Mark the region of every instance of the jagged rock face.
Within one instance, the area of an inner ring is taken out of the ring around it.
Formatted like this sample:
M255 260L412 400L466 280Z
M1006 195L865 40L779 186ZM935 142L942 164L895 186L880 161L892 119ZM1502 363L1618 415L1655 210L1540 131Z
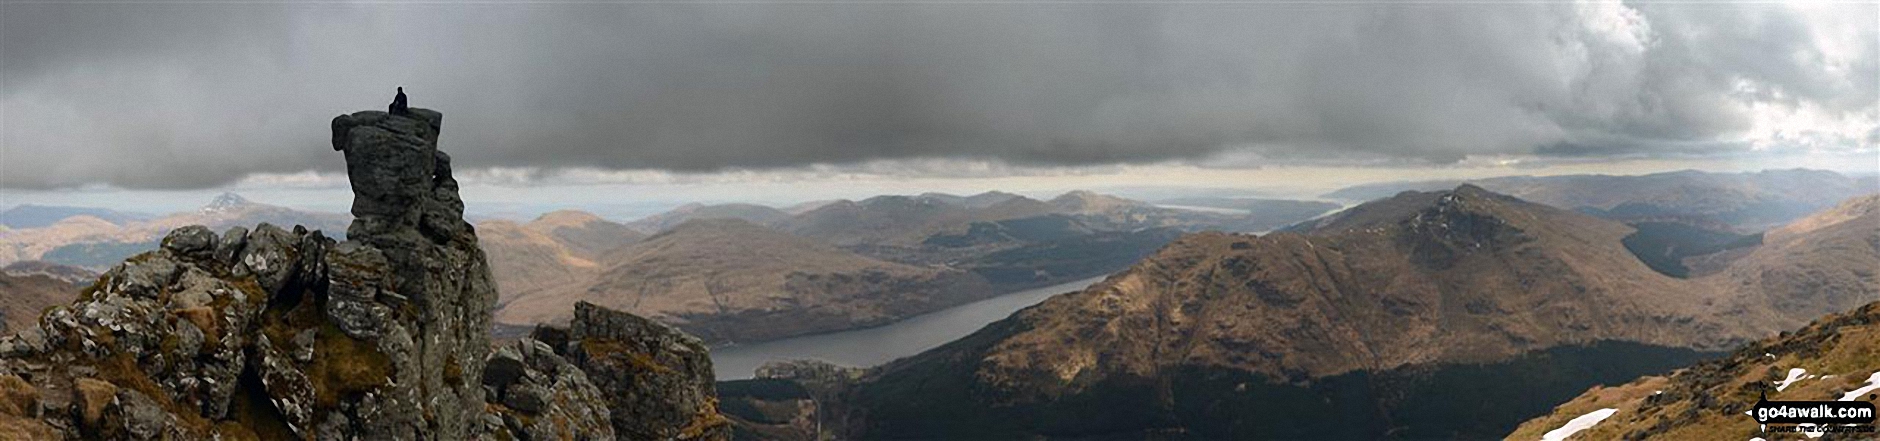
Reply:
M496 291L472 227L465 222L447 156L435 149L440 114L413 108L410 117L363 111L334 119L334 148L344 151L356 196L348 240L338 242L297 225L290 231L263 223L252 230L236 227L219 236L201 225L178 228L163 239L161 249L134 257L105 272L70 305L52 308L31 331L0 339L0 439L440 439L727 439L728 427L717 411L709 357L698 339L644 319L583 304L572 331L548 332L556 346L528 338L490 353L489 327Z
M410 117L368 112L340 116L333 121L335 149L344 151L355 192L354 221L343 243L297 226L291 232L271 225L232 229L220 237L201 225L178 228L163 239L161 249L132 258L107 272L72 305L54 308L41 319L38 330L0 342L0 364L44 396L38 409L22 409L11 416L33 419L65 437L207 439L211 438L464 439L482 435L485 404L481 376L489 344L487 329L496 292L472 228L465 222L446 156L435 148L441 115L416 108Z
M391 357L399 390L384 403L398 404L407 399L422 412L425 430L447 440L467 435L474 422L480 421L483 392L478 380L488 345L489 311L497 298L486 258L476 244L474 230L462 219L463 205L450 172L449 157L435 147L443 116L431 110L413 108L409 116L370 111L336 117L332 123L334 149L344 152L355 198L352 210L355 219L347 231L349 240L328 251L332 285L325 312L351 338L378 339L378 348L389 355L409 353L409 357Z
M644 440L727 440L730 436L729 421L719 414L711 364L707 347L698 339L669 326L630 314L614 311L585 302L578 302L569 329L537 328L536 338L559 348L562 355L585 371L608 400L615 432L623 439Z
M525 338L500 346L489 355L482 384L488 389L488 412L485 421L486 432L493 437L529 440L567 439L615 439L611 414L600 390L596 388L583 371L560 356L547 344L533 339Z
M55 307L42 316L37 330L5 338L1 368L30 382L19 389L39 397L35 406L20 406L10 417L28 418L61 437L99 437L116 439L195 438L218 434L255 434L247 429L230 430L223 423L238 421L257 404L240 393L244 376L261 363L252 353L269 345L259 323L273 296L257 282L258 267L287 279L301 280L295 254L282 249L223 250L224 245L248 241L218 241L215 234L200 226L179 228L163 241L163 248L133 258L107 271L71 305ZM288 235L297 243L330 243L316 232L288 233L264 224L251 235Z

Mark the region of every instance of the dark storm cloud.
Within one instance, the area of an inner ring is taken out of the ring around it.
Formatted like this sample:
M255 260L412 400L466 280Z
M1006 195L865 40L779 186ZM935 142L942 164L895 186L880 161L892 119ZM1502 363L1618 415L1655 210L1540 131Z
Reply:
M135 187L208 187L252 173L339 169L339 156L326 148L326 120L339 113L381 106L395 85L406 86L414 104L446 112L444 147L469 167L586 167L694 171L913 158L960 158L1045 166L1188 160L1237 150L1277 161L1359 157L1448 163L1473 154L1595 155L1724 152L1746 149L1735 138L1753 123L1747 102L1816 107L1833 116L1872 114L1876 99L1874 5L1846 5L1825 15L1856 18L1832 27L1780 5L1604 5L1100 4L75 4L7 4L0 43L5 127L0 187L25 188L104 183Z

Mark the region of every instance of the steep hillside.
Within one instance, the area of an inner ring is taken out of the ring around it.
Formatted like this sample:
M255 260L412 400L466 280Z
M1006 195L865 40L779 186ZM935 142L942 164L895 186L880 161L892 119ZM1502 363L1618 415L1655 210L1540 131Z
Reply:
M45 275L18 275L7 272L0 272L0 332L13 332L34 327L41 312L52 306L69 303L78 296L81 286Z
M694 220L635 244L614 250L601 257L602 269L590 280L515 299L502 307L497 319L511 323L558 322L569 305L579 300L645 315L674 325L712 341L748 341L873 325L990 295L990 288L981 278L965 272L905 265L872 259L824 243L767 229L738 219Z
M489 257L493 279L498 284L498 305L519 297L526 296L544 289L578 282L592 276L600 269L593 257L579 254L564 242L542 232L508 221L485 221L477 226L480 239L479 245Z
M1036 339L1106 329L1142 335L1115 335L1119 341L1142 337L1167 341L1157 346L1181 348L1182 357L1284 377L1287 368L1315 376L1433 361L1487 361L1554 345L1616 339L1666 345L1719 347L1722 341L1693 342L1685 331L1722 331L1722 324L1677 323L1701 313L1685 305L1703 304L1703 297L1674 288L1623 251L1609 246L1627 231L1624 226L1513 199L1465 186L1391 220L1309 235L1244 236L1203 234L1185 237L1142 264L1101 285L1114 288L1082 293L1082 302L1050 302L1032 314L1052 315L1048 310L1104 311L1105 320L1155 316L1172 322L1148 328L1080 325L1035 335ZM1170 355L1145 353L1111 360L1103 369L1145 369ZM1008 349L1033 348L1026 337L1007 340ZM1010 361L1035 360L1046 355L1013 353ZM1058 354L1067 358L1046 364L1065 364L1084 355ZM1174 333L1154 329L1167 326L1184 332ZM1641 299L1642 291L1663 294ZM1187 323L1207 326L1185 330Z
M41 275L76 285L85 285L96 279L98 273L82 268L41 261L22 261L0 267L0 272L15 276L24 276Z
M1616 386L1597 386L1553 409L1550 413L1527 421L1506 438L1510 440L1529 440L1565 426L1572 419L1604 410L1606 417L1577 432L1572 439L1642 439L1646 437L1668 439L1802 439L1798 434L1766 434L1754 419L1744 414L1766 393L1770 401L1808 401L1857 400L1880 403L1873 394L1880 388L1880 303L1872 303L1852 311L1824 316L1807 327L1747 345L1725 358L1704 362L1659 376L1647 376ZM1823 439L1857 439L1873 436L1869 432L1850 437L1833 433Z
M559 210L542 215L523 226L531 230L549 237L567 247L576 254L591 258L618 247L643 240L646 235L626 225L605 220L591 213L573 210Z
M604 220L592 214L568 210L547 213L526 224L497 220L487 221L477 225L481 238L480 245L489 256L493 275L500 288L499 304L549 288L575 283L589 279L601 269L598 259L607 251L643 240L646 236L624 225Z
M1498 436L1547 405L1536 397L1568 397L1589 385L1676 366L1800 322L1783 314L1765 314L1786 288L1767 285L1720 289L1722 275L1686 280L1658 274L1622 247L1621 239L1635 230L1625 225L1465 186L1447 192L1400 194L1285 233L1259 237L1204 232L1185 236L1139 264L1085 291L1060 295L956 342L876 370L847 397L850 436L866 437L1024 437L1036 434L1071 436L1177 433L1196 438L1295 437L1337 438ZM1845 308L1878 298L1871 289L1862 299L1833 297L1820 308ZM1872 232L1820 229L1812 233L1870 237Z
M1764 244L1733 261L1721 273L1702 279L1709 284L1705 289L1739 292L1738 301L1727 312L1729 319L1793 326L1807 320L1880 298L1880 227L1880 193L1851 199L1835 207L1765 234Z

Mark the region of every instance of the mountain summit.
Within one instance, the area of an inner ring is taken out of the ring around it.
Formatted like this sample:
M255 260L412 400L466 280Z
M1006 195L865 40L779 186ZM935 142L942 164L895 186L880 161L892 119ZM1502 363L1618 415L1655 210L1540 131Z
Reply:
M199 210L205 213L218 213L231 211L250 204L251 202L238 194L231 192L224 192L216 197L207 205L204 206Z
M408 116L372 111L341 115L332 121L334 148L344 153L354 196L353 219L343 242L296 225L291 231L266 224L216 233L200 225L179 227L163 238L160 248L116 264L73 303L49 308L33 330L0 341L0 438L27 439L611 439L616 433L634 439L723 440L729 434L712 401L711 364L701 342L672 328L628 315L581 304L569 329L540 328L535 335L492 350L489 336L496 289L474 229L465 220L448 156L435 147L442 114L414 107ZM238 196L224 195L212 208L245 206Z

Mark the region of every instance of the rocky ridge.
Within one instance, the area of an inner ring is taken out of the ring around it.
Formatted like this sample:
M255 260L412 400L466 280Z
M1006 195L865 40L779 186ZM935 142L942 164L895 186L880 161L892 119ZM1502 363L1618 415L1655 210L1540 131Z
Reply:
M1746 413L1765 392L1770 401L1827 401L1831 400L1880 402L1873 393L1880 384L1880 301L1843 313L1827 315L1801 329L1752 343L1727 356L1661 375L1645 376L1624 384L1593 387L1581 395L1559 405L1553 411L1524 423L1506 439L1532 439L1566 424L1570 419L1601 409L1614 409L1610 416L1577 434L1573 439L1748 439L1753 437L1802 439L1798 436L1767 433ZM1869 439L1873 433L1831 433L1820 439ZM1818 431L1808 438L1822 437Z
M333 148L344 153L355 199L345 242L299 226L289 230L266 224L216 233L203 226L178 227L163 238L160 249L140 254L111 268L69 305L55 306L31 329L0 341L0 437L11 439L494 439L605 438L628 433L696 433L691 439L723 439L710 423L717 412L710 401L666 399L712 395L709 363L700 348L686 361L706 366L667 365L668 351L686 351L685 335L670 329L578 320L575 335L603 334L617 342L571 353L529 338L491 351L488 337L496 290L473 228L465 222L448 156L435 148L442 114L416 107L403 116L369 110L333 119ZM591 369L596 359L631 359L641 371ZM705 421L689 431L663 427L676 412ZM602 398L602 391L634 391L633 396Z

